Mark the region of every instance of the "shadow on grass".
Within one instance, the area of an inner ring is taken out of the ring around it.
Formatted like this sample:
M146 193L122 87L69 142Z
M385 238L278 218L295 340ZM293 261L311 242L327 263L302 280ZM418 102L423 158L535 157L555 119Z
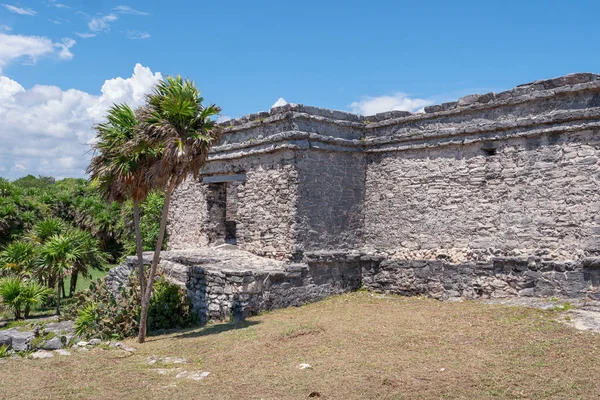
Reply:
M228 331L242 329L247 328L260 323L260 321L249 321L245 320L237 323L223 323L206 325L202 327L198 328L193 328L185 331L179 334L174 336L174 338L195 338L223 333Z

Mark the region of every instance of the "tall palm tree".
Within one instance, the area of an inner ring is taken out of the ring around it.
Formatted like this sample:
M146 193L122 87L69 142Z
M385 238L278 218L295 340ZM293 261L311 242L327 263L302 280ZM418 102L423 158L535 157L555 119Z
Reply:
M148 308L152 292L152 285L162 249L169 206L173 190L189 176L197 178L201 169L205 164L211 145L219 139L220 133L214 118L221 110L215 105L203 106L204 100L194 82L179 76L169 76L159 82L148 97L146 106L140 110L141 134L132 142L134 151L139 151L148 147L161 149L158 159L147 167L147 177L165 191L165 199L161 219L158 238L148 280L147 289L143 295L138 339L140 343L144 342L146 334Z
M143 252L140 228L140 212L139 205L147 196L152 186L145 173L148 164L153 162L157 153L153 146L146 146L142 149L133 150L126 145L135 138L139 121L134 111L126 104L115 105L109 110L106 123L98 124L95 128L98 140L94 146L95 155L92 159L87 171L90 176L90 180L98 185L99 193L107 200L122 203L128 199L133 201L134 224L140 281L140 292L142 296L145 291L145 277L142 250Z
M47 274L53 276L57 284L57 299L56 314L60 315L61 288L64 290L64 278L71 273L75 264L81 261L84 257L84 250L82 246L76 239L72 233L66 233L53 236L44 243L40 251L40 266Z

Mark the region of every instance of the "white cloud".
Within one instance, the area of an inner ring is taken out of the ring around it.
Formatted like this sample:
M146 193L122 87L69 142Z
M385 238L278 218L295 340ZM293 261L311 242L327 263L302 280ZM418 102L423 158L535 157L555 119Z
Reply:
M149 33L141 31L127 31L125 35L127 39L135 40L139 40L146 39L150 38L151 36Z
M72 8L66 5L61 3L57 3L56 0L50 0L47 4L52 7L59 8L61 8L67 9Z
M76 35L80 37L85 39L90 38L97 36L97 34L95 33L83 33L75 32L75 36Z
M52 23L58 25L62 25L66 23L69 23L70 21L66 19L60 18L52 19L48 18L47 20Z
M110 30L110 24L119 18L113 14L109 14L104 16L92 18L92 19L88 24L89 30L96 32L106 31Z
M10 26L4 25L0 25L0 31L8 32L12 31L12 28Z
M76 43L76 41L70 38L65 38L59 43L55 44L55 46L61 49L59 53L60 58L69 60L73 58L73 54L70 52L70 48L74 46Z
M12 179L28 174L39 175L51 175L58 178L67 177L82 177L89 162L90 154L89 145L94 139L93 125L102 121L107 110L115 103L126 103L133 107L142 106L146 95L162 77L160 73L154 73L148 68L137 63L130 77L109 79L104 82L99 96L74 89L63 90L55 86L37 85L27 90L17 82L5 76L0 76L0 155L0 170L3 176Z
M149 13L147 12L139 11L129 6L125 6L121 5L122 6L117 6L113 8L113 10L119 13L125 14L145 16L149 15Z
M60 58L70 60L73 56L69 49L76 43L73 39L66 38L57 43L46 37L35 36L13 35L0 33L0 73L7 64L15 60L23 57L27 57L27 63L32 64L36 62L39 57L55 54Z
M272 108L284 106L288 104L288 102L282 97L281 97L270 107Z
M4 7L11 12L23 15L33 16L37 14L37 12L32 9L28 8L24 8L7 4L2 4L3 8Z
M350 109L355 113L363 115L373 115L381 112L392 111L406 111L415 112L420 110L424 107L433 104L433 101L418 98L414 99L407 97L407 95L403 93L398 93L389 96L369 97L365 97L363 100L354 102L350 104Z

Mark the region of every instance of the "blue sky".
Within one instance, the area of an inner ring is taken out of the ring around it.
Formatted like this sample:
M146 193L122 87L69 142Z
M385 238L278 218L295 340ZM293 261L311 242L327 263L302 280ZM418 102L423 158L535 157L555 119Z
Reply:
M137 106L154 81L167 74L180 74L194 79L208 100L222 106L224 118L269 109L280 96L288 101L367 114L393 108L416 111L424 105L452 100L474 92L502 91L523 83L576 72L599 72L600 44L597 32L600 1L505 0L501 1L299 1L132 1L84 0L12 1L0 0L0 163L0 176L18 177L26 173L81 176L89 157L84 151L93 134L90 128L113 101L124 101Z

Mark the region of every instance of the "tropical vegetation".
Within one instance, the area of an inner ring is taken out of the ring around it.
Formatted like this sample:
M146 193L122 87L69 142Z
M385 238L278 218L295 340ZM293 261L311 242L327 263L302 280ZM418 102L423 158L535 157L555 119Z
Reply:
M115 105L108 110L105 122L95 126L97 137L94 143L92 160L88 168L89 180L67 179L56 181L52 178L28 176L11 183L0 178L0 276L4 276L0 289L6 287L6 294L1 294L4 304L12 309L17 319L49 297L60 315L62 298L73 296L79 277L90 277L92 270L103 270L107 263L115 262L124 255L134 253L138 255L137 290L129 288L116 297L100 282L92 285L91 290L77 300L76 326L79 333L98 333L105 338L111 335L126 336L138 331L138 342L144 342L148 329L173 325L183 326L192 314L180 290L157 276L160 253L165 245L165 229L172 195L176 187L190 177L197 178L206 161L211 146L218 140L220 132L215 119L221 109L214 104L206 105L195 83L179 76L168 76L154 87L143 106L135 110L124 104ZM153 248L154 254L149 271L144 268L142 252ZM65 288L67 279L69 283L68 296ZM42 293L35 292L34 288L43 288ZM32 298L25 302L26 295Z
M132 203L108 204L98 194L97 184L81 179L69 179L58 180L48 177L35 177L30 175L11 182L0 177L0 299L3 309L11 311L15 318L28 318L32 309L53 307L60 313L60 300L66 297L72 297L81 279L89 279L107 270L107 266L118 262L121 258L135 250L135 242L133 238ZM153 249L158 232L158 222L164 195L156 191L151 191L143 203L139 204L141 229L146 233L141 247L145 250Z

